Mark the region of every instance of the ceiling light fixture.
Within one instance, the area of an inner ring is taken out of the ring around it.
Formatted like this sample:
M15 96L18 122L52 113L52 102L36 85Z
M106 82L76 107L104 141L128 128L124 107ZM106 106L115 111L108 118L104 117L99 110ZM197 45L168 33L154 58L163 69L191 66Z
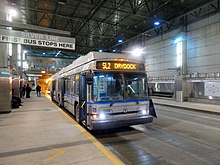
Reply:
M124 40L120 39L119 38L118 43L122 43L123 41Z
M159 21L155 21L154 24L155 26L159 26L160 24L160 22Z

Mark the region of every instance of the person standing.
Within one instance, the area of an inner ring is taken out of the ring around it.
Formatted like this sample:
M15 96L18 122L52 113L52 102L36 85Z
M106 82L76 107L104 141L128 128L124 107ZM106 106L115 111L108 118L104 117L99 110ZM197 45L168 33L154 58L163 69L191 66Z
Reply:
M22 92L23 88L22 85L20 85L19 90L19 95L21 99L23 96L23 90Z
M41 86L38 84L36 88L37 97L41 97Z
M26 90L26 86L25 84L22 88L22 98L26 97L25 96Z
M26 89L26 98L30 98L31 86L30 88L29 84L27 84Z

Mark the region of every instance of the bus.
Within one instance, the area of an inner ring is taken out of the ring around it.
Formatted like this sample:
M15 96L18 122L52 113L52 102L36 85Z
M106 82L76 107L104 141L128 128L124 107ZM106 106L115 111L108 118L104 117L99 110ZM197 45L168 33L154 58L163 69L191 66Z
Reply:
M68 66L62 69L51 77L51 87L50 92L52 101L55 101L59 106L64 108L70 112L75 118L78 123L85 125L88 129L92 130L107 129L119 127L123 127L133 125L149 123L153 122L153 118L157 117L152 100L148 97L148 92L147 75L145 69L145 65L142 60L138 60L137 57L132 57L127 54L119 53L91 52L86 55L80 57L75 60Z

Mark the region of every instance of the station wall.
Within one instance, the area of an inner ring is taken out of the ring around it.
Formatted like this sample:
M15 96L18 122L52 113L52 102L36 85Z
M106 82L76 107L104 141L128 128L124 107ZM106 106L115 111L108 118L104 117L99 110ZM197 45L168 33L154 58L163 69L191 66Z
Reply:
M187 61L188 69L189 73L194 73L196 72L201 73L205 73L220 72L220 15L219 13L215 15L202 20L188 26L187 41L188 42L187 47Z
M203 73L220 72L220 15L218 12L217 14L196 22L188 25L187 30L187 68L188 74L199 73ZM149 77L170 76L175 76L178 72L169 68L175 68L177 62L176 47L175 40L181 32L177 29L172 31L151 39L146 41L145 42L145 49L146 53L144 55L145 61L147 65L148 73Z
M173 76L177 73L174 71L168 71L167 69L169 68L176 67L176 53L174 41L178 33L178 30L175 30L157 37L146 41L146 45L145 50L146 54L144 56L145 61L147 65L148 76L152 77L167 76Z

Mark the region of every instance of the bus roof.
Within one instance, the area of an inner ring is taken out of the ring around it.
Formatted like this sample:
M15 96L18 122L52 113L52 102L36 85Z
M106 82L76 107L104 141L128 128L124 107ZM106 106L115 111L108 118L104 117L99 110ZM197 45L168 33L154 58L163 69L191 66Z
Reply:
M73 61L72 64L68 65L67 67L63 68L57 73L52 76L52 80L53 79L64 73L69 71L70 69L75 68L84 64L88 63L92 61L100 60L104 60L117 59L115 58L122 59L127 59L129 61L136 62L140 63L143 62L143 58L142 60L141 57L132 56L128 53L129 54L123 53L118 53L100 52L89 52L87 55L83 56L80 57Z

